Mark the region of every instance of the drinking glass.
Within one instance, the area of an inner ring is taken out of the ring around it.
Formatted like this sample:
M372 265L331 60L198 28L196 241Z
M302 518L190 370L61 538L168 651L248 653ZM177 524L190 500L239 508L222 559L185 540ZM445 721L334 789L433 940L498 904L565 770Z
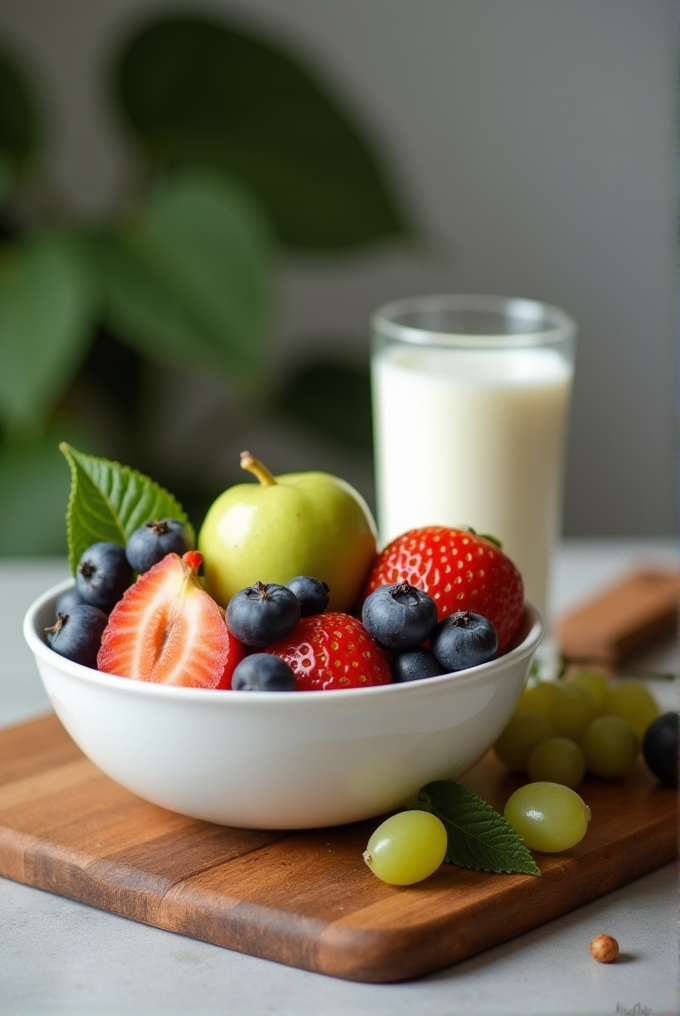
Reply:
M388 303L373 313L371 359L377 516L382 545L411 528L429 525L469 526L478 533L494 535L522 573L526 595L546 617L549 610L550 561L560 532L566 432L574 368L576 324L563 310L538 301L497 296L451 294L407 298Z

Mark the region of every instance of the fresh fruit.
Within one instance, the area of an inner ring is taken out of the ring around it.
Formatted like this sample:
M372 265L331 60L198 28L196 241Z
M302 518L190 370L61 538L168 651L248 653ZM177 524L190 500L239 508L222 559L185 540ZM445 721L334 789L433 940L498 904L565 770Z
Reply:
M241 660L234 669L231 681L232 689L238 691L296 691L296 681L294 672L290 666L285 660L267 653L252 653Z
M417 646L394 654L390 661L390 670L393 683L403 683L442 675L446 672L430 650L425 647Z
M181 556L190 549L189 540L186 528L180 520L165 518L147 522L133 531L126 543L125 551L129 563L136 572L143 573L161 560L168 553L173 552Z
M75 585L73 585L61 593L57 598L55 605L55 617L62 613L69 613L74 606L83 602Z
M548 707L547 716L556 734L565 736L574 739L578 739L589 724L597 715L597 707L595 701L587 688L582 685L574 683L564 683L558 695L554 696Z
M391 683L391 678L387 654L374 643L359 620L349 614L329 611L322 614L301 619L288 636L265 650L286 660L295 672L298 689L304 691L362 688Z
M554 782L534 782L525 784L513 793L505 804L504 816L529 849L544 852L560 852L571 848L582 840L586 832L591 816L589 808L577 793L569 787Z
M365 600L362 609L362 623L373 639L388 650L397 651L415 646L423 642L428 638L437 622L437 607L434 601L428 594L404 582L377 587Z
M244 647L228 630L222 609L202 588L198 576L202 556L194 550L181 556L171 553L142 575L127 591L111 612L97 659L98 670L133 679L175 685L207 688L229 688L233 670L245 653Z
M559 783L574 789L582 782L586 771L586 763L584 754L580 746L572 739L562 736L550 736L540 742L530 754L527 765L528 778L533 782L545 781Z
M459 610L471 610L488 618L497 631L499 652L503 652L517 634L524 615L524 594L521 576L517 568L495 542L470 530L435 526L430 526L411 530L391 542L376 558L364 589L364 599L380 585L407 582L427 592L436 602L440 619Z
M299 620L301 612L299 600L289 588L275 583L258 583L240 590L231 598L226 611L226 622L231 632L245 645L259 648L263 648L280 640L291 632Z
M75 576L76 588L83 602L95 606L108 613L119 600L132 581L133 573L126 556L124 547L112 542L100 541L93 544L83 552L78 563Z
M595 718L587 727L581 739L581 745L585 758L588 772L595 776L608 779L618 779L624 777L632 767L639 750L639 743L635 732L628 722L620 717L607 715Z
M241 457L241 466L256 476L260 483L236 484L220 495L208 511L199 534L198 547L205 559L206 588L224 607L238 590L259 581L285 584L298 575L315 575L329 586L329 608L334 611L350 611L355 607L376 552L376 529L370 511L358 492L343 480L324 472L297 472L275 477L256 459L245 451Z
M326 583L312 576L297 576L286 583L288 587L296 596L300 602L301 617L310 616L323 612L329 605L329 589Z
M563 683L549 680L540 680L536 683L528 686L522 692L516 708L517 711L536 713L547 718L552 701L560 695L563 689Z
M659 707L647 687L641 682L629 679L621 682L610 687L601 704L600 710L603 715L610 715L617 716L627 721L635 732L639 742L641 743L648 725L659 715Z
M49 646L61 656L88 667L96 668L97 658L102 636L108 620L106 613L97 607L83 603L74 605L66 612L58 612L55 624L45 630L46 639Z
M645 732L642 744L643 756L648 767L655 776L665 785L671 787L678 787L678 751L679 733L678 726L680 718L678 712L670 711L662 714L652 721Z
M567 674L567 682L579 685L583 687L588 691L595 702L596 706L599 712L610 687L610 679L604 672L589 668L579 668Z
M369 839L363 857L366 864L379 879L391 885L408 885L417 883L434 873L442 863L446 854L448 838L445 826L437 816L429 812L420 810L408 810L391 816L378 826Z
M545 717L538 714L520 711L515 711L493 746L493 750L496 755L509 769L519 772L526 772L530 755L538 744L555 733L553 727Z
M458 671L484 663L492 659L498 647L497 631L487 618L467 610L461 610L447 616L437 623L430 637L430 646L438 662L449 671Z

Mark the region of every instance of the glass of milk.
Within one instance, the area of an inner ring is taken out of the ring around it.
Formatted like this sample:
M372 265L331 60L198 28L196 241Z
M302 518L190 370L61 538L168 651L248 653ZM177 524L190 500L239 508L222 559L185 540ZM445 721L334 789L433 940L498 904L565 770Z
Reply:
M397 300L381 307L372 315L372 381L377 512L382 545L409 529L428 525L471 526L477 533L494 535L523 574L526 595L547 617L549 610L550 560L560 532L565 439L573 374L576 329L574 321L562 310L533 300L482 295L434 295Z

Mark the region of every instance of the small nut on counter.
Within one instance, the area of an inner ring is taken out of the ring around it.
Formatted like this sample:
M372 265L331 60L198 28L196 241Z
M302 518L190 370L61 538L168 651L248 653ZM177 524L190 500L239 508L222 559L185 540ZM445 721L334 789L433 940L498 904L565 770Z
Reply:
M589 950L591 954L598 962L607 963L614 961L617 957L619 953L619 946L617 940L610 936L605 934L600 934L593 938L590 943Z

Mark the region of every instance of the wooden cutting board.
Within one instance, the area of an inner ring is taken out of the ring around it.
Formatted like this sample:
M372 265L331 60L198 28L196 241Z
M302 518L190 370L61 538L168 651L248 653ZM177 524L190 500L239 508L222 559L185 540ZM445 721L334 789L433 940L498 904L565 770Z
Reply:
M641 764L625 783L588 782L580 789L594 816L583 843L561 855L535 855L543 877L485 874L447 865L415 887L393 888L375 879L362 860L362 852L377 820L344 827L292 833L237 830L186 818L147 803L115 784L84 757L53 716L0 732L0 875L136 920L235 950L346 979L381 982L407 979L447 966L521 934L674 859L676 855L676 794L654 782ZM462 782L500 809L518 782L488 756Z

